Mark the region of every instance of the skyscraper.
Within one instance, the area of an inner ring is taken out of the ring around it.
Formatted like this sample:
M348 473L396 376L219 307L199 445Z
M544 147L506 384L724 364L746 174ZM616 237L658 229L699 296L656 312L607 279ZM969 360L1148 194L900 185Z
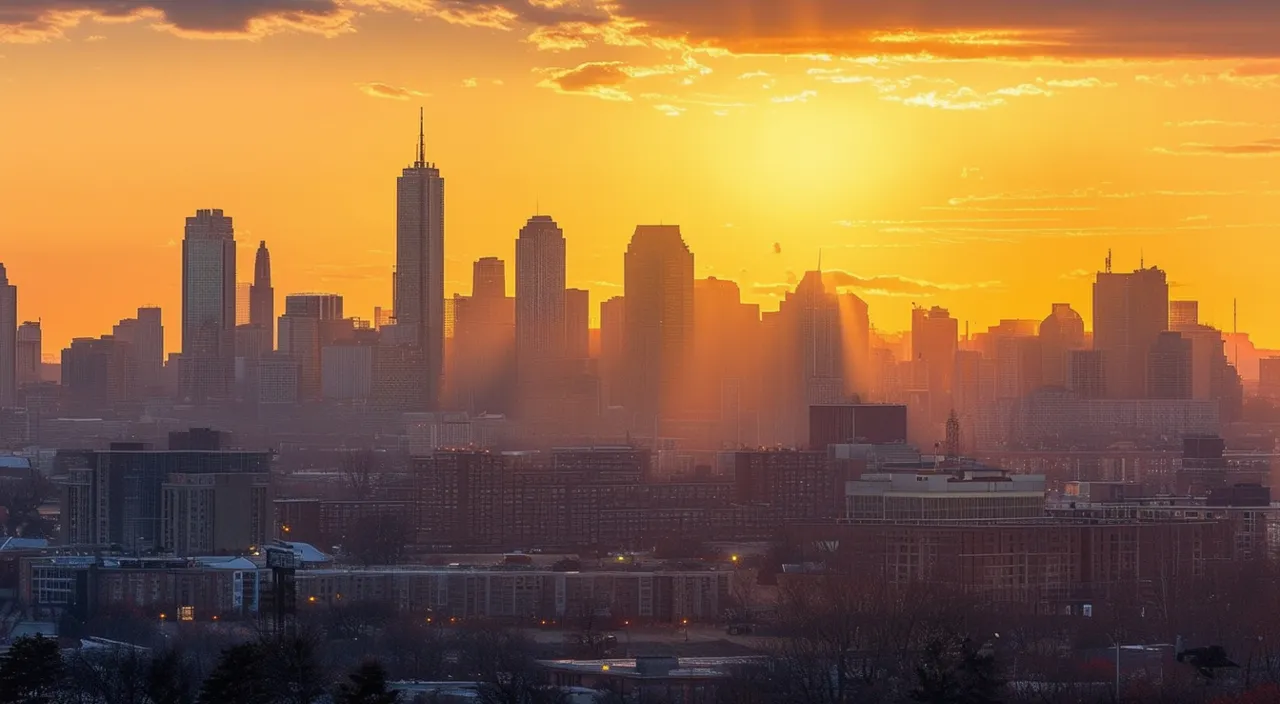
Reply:
M412 166L404 169L397 181L396 271L394 305L397 327L405 326L398 339L406 339L423 352L421 356L425 368L421 407L434 410L439 404L443 377L445 326L444 269L444 180L435 164L426 161L423 119L420 112L420 130L417 159Z
M249 324L251 315L251 300L252 284L249 282L237 282L236 287L236 326Z
M322 388L321 367L322 351L324 347L340 340L350 338L353 330L352 320L343 318L343 297L337 294L317 293L288 294L285 300L285 313L279 319L279 351L294 360L298 366L298 396L309 401L320 397Z
M1170 318L1169 325L1169 330L1180 331L1198 325L1198 301L1192 300L1176 300L1169 303Z
M624 404L627 391L624 377L626 349L625 344L625 299L621 296L616 296L603 301L600 305L600 365L602 381L604 389L604 403L608 406L620 406Z
M952 376L955 364L955 355L958 349L958 321L952 317L947 309L936 306L930 309L914 308L912 312L912 360L923 366L930 402L930 419L936 422L944 421L951 409Z
M1146 388L1148 397L1158 399L1191 399L1193 395L1192 362L1192 341L1177 332L1161 332L1148 352L1148 363L1146 369Z
M0 407L12 406L16 403L17 377L17 287L9 283L4 265L0 263Z
M180 393L186 398L196 402L229 397L234 376L234 334L236 315L236 251L232 218L225 216L220 209L198 210L194 217L187 218L183 248L183 283L182 352Z
M1040 323L1039 334L1042 356L1042 383L1047 386L1065 386L1067 373L1067 351L1084 348L1084 325L1082 317L1066 303L1055 303L1052 307L1052 313Z
M624 257L625 345L626 406L634 428L643 432L654 432L658 418L679 413L684 399L685 371L690 359L694 332L693 295L694 257L684 241L678 226L643 226L637 226Z
M122 319L113 329L113 336L118 340L131 346L130 356L133 366L133 387L137 394L159 393L163 386L163 336L162 313L160 307L142 307L137 310L137 317Z
M22 323L17 330L16 349L16 382L19 387L25 384L37 383L41 381L41 376L43 356L42 351L42 333L40 321L28 321Z
M565 296L566 309L565 316L565 357L571 359L585 359L589 358L590 338L590 300L589 291L582 289L565 289Z
M473 265L473 280L472 297L494 300L506 297L505 284L505 262L501 259L492 256L479 258Z
M494 257L485 257L474 263L472 296L458 300L456 311L453 368L455 373L449 384L458 407L475 414L484 413L504 414L510 411L515 373L515 314L514 299L505 295L505 262Z
M521 384L539 374L533 367L539 363L563 358L565 351L565 271L566 247L563 232L550 216L537 215L529 219L516 240L516 280L515 284L517 357Z
M270 255L264 240L260 242L255 257L254 279L250 289L250 313L248 322L252 325L264 328L268 350L274 349L274 291L272 285Z
M1152 266L1127 273L1098 272L1093 288L1093 314L1094 348L1102 352L1108 398L1146 398L1147 366L1148 354L1161 332L1168 330L1169 314L1168 286L1165 272Z

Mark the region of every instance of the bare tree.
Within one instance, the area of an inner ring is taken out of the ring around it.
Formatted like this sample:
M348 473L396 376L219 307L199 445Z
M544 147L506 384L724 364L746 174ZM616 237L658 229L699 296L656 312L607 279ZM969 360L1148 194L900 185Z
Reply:
M365 500L371 498L381 486L385 468L379 454L370 448L346 451L342 456L339 466L339 471L345 488L351 498L357 500Z

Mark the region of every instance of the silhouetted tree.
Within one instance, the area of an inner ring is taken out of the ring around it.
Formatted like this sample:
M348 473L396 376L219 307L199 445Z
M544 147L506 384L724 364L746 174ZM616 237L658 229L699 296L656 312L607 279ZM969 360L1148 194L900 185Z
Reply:
M339 470L343 483L351 498L357 500L364 500L370 498L376 491L380 485L384 468L381 459L377 453L370 448L345 452L340 460Z
M931 639L926 646L916 667L917 683L911 694L911 700L923 704L987 704L1000 701L999 695L1003 684L998 675L993 655L975 647L968 637L942 636Z
M0 504L8 513L4 524L7 534L32 538L43 538L49 535L51 528L47 520L39 515L39 507L55 493L56 487L48 478L33 472L31 476L16 480L12 479L0 480Z
M265 651L258 642L250 642L233 646L224 651L216 667L203 683L198 700L200 704L274 704L266 666Z
M317 658L317 637L309 632L299 635L279 636L261 641L258 646L268 663L266 674L275 704L312 704L325 694L327 687L323 669Z
M191 670L191 664L181 652L173 649L167 649L154 656L149 663L146 673L146 689L147 699L153 704L191 704L195 699L195 679Z
M333 696L334 704L396 704L399 695L387 688L387 673L381 664L374 660L367 660L347 676L349 681L340 683Z
M18 638L0 659L0 704L47 704L54 701L62 687L65 668L57 641L37 635Z

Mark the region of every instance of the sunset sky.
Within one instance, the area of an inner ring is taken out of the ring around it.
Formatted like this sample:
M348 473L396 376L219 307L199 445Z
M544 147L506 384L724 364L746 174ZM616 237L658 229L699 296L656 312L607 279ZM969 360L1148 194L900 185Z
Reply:
M977 330L1005 318L1044 318L1054 301L1069 301L1089 320L1091 278L1112 248L1117 271L1153 263L1169 271L1173 297L1200 299L1203 319L1230 329L1233 297L1240 299L1240 324L1261 344L1280 347L1280 276L1280 2L1171 0L493 0L0 0L0 258L20 292L19 315L44 321L47 354L76 336L100 335L142 303L163 305L170 351L177 351L182 220L199 208L222 208L235 219L242 281L249 280L258 239L271 247L276 294L316 290L342 293L348 314L371 318L373 305L391 305L395 178L413 158L419 105L427 111L428 155L446 177L446 290L469 293L471 261L487 254L506 258L511 289L516 232L536 209L557 219L568 238L568 285L591 288L593 303L621 292L623 251L637 223L679 224L696 257L696 275L736 279L746 297L769 309L818 258L868 301L877 328L907 328L911 303L946 306Z

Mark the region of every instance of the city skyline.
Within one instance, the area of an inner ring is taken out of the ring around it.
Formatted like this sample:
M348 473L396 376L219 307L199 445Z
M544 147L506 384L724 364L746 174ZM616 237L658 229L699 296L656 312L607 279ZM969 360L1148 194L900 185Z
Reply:
M22 289L20 319L43 319L49 347L109 325L144 301L175 308L181 286L172 269L175 221L197 208L220 207L236 216L242 239L272 241L278 291L343 290L353 311L389 306L385 274L393 264L394 214L387 212L388 172L410 160L406 131L413 106L426 105L430 153L452 179L445 295L466 291L470 262L491 253L513 262L510 229L542 205L570 234L567 283L605 301L622 285L620 252L637 222L678 222L700 260L696 276L734 279L748 300L776 309L782 286L812 268L820 249L827 269L847 272L883 329L908 329L911 303L945 306L979 327L1006 317L1041 318L1043 304L1068 300L1089 319L1088 280L1110 247L1123 271L1143 256L1175 274L1176 296L1200 300L1203 319L1228 328L1232 299L1240 299L1240 325L1266 347L1280 344L1280 326L1264 314L1280 287L1265 267L1280 216L1270 180L1280 68L1256 31L1274 17L1268 7L1241 7L1198 23L1195 6L1145 8L1143 40L1130 36L1128 12L1063 12L1044 20L1033 5L1005 17L976 10L964 22L926 2L908 19L817 4L822 22L810 22L788 2L754 9L766 23L726 22L722 32L709 31L713 10L569 3L535 12L515 2L443 13L440 5L343 0L285 21L270 2L169 17L143 0L120 3L139 12L131 23L51 15L36 1L2 17L5 99L18 102L0 142L9 164L0 184L11 197L0 219L11 277ZM120 165L119 177L102 184L67 179L63 164L85 160ZM103 290L96 307L77 306L57 283L65 275ZM194 115L181 107L217 90L224 104ZM95 130L74 129L75 115L94 114ZM195 41L212 32L222 39L251 34L257 41ZM739 29L778 27L749 41ZM1217 240L1214 257L1200 256L1205 237ZM241 247L239 269L250 271L249 247ZM188 166L175 172L168 163L180 152ZM95 65L93 76L59 67Z

